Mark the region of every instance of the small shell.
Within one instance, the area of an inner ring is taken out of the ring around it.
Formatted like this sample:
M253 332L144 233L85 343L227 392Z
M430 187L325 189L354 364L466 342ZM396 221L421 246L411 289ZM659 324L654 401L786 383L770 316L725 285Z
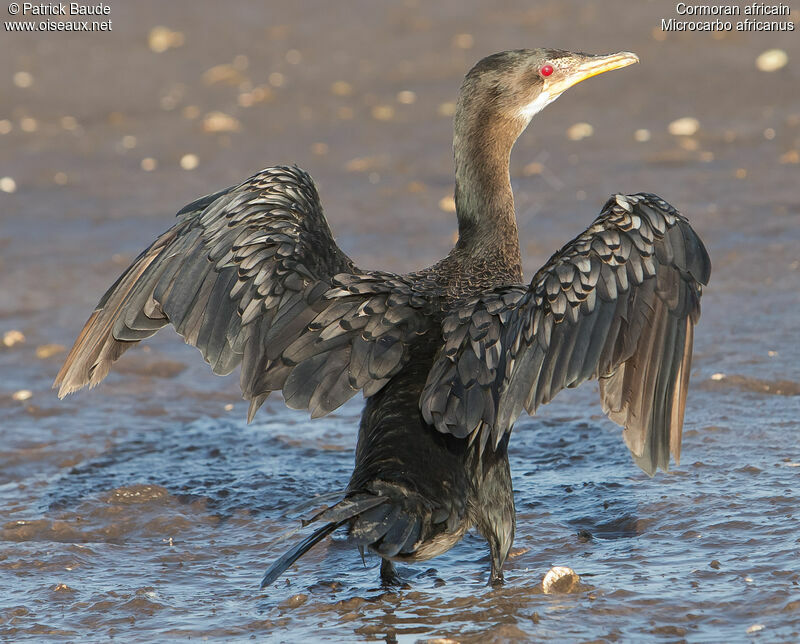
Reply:
M543 589L546 594L575 592L578 588L580 582L580 578L571 568L563 566L557 566L550 569L544 577L542 583Z

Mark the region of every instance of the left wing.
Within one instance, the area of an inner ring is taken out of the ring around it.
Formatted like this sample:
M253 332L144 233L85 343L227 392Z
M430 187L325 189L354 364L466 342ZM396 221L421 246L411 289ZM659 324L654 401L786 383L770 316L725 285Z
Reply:
M565 387L574 387L591 378L599 378L604 413L625 428L624 438L637 464L652 476L657 467L668 469L670 451L679 462L681 434L691 360L693 328L699 317L701 289L710 277L710 259L701 241L683 216L659 197L644 193L610 199L592 226L561 249L534 277L528 289L521 285L499 287L451 312L443 322L444 347L430 372L420 403L424 418L442 432L481 441L481 450L489 440L495 448L525 408L531 414Z

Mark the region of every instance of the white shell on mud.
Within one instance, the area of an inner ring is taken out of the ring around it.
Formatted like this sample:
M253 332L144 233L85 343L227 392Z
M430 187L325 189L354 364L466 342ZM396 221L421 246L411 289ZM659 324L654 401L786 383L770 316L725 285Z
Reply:
M548 594L555 593L567 593L574 592L577 588L580 582L580 577L571 568L563 566L557 566L550 569L543 578L542 584L544 592Z

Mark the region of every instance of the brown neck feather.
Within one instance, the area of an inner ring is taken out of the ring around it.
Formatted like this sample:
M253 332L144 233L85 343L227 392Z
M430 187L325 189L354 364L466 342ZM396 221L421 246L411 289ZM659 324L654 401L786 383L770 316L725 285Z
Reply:
M459 228L459 238L456 248L471 255L500 261L504 265L521 273L521 261L513 195L509 175L509 164L511 149L525 124L516 119L503 118L484 110L472 111L462 102L456 112L454 142L455 170L456 180L455 199Z

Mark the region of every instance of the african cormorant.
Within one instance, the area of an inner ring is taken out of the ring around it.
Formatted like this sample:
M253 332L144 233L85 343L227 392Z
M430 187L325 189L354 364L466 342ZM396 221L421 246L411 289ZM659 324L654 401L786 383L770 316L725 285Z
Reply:
M80 334L55 382L61 396L101 381L124 350L170 323L209 362L216 374L228 374L241 362L241 389L250 403L249 420L272 391L281 390L289 407L310 410L312 417L326 415L362 389L366 400L359 431L355 468L343 499L313 517L321 527L272 565L261 584L267 586L313 545L344 524L359 548L368 547L383 557L382 578L394 578L392 561L421 561L449 550L473 525L489 541L492 583L502 582L502 568L514 538L515 512L507 449L512 426L524 407L531 414L563 389L597 377L604 411L624 428L623 435L636 463L649 474L668 467L670 451L678 461L694 329L699 316L701 288L710 278L710 261L704 246L685 218L659 197L645 193L613 196L589 228L564 246L524 285L509 168L510 150L533 116L571 86L591 76L638 62L630 52L599 56L547 49L504 51L482 59L469 71L461 88L454 122L455 198L460 237L447 257L427 269L404 275L359 269L335 244L311 177L297 167L269 167L240 184L199 199L178 212L178 222L143 252L103 297Z

